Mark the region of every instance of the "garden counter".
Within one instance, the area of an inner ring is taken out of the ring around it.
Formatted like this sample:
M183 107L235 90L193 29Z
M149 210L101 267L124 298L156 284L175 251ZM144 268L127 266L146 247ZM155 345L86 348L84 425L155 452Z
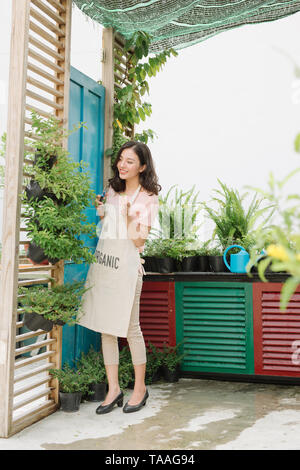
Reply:
M140 302L140 322L146 344L150 341L157 347L161 348L164 342L172 346L184 341L178 351L186 354L181 362L181 376L278 383L300 383L300 285L293 296L283 314L279 309L280 293L283 284L290 275L281 273L266 273L267 282L262 282L257 273L250 277L246 274L237 274L229 272L182 272L165 274L148 272L144 277L143 287ZM126 344L126 339L120 343Z

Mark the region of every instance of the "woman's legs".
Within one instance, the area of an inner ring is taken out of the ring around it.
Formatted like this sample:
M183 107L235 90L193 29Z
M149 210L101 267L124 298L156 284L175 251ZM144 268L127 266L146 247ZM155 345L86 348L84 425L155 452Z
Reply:
M146 392L145 380L146 362L146 350L143 336L140 328L139 319L139 310L141 290L142 290L143 276L139 272L137 283L128 331L127 339L131 353L135 374L135 383L133 393L129 401L129 405L135 405L141 402ZM101 404L106 405L113 401L120 392L118 377L119 351L118 344L118 340L116 336L106 334L102 333L102 348L109 388L105 401Z
M120 392L120 389L118 377L119 352L118 345L118 341L116 336L114 336L102 333L101 338L104 361L108 383L108 392L104 401L101 405L106 405L112 402L117 396Z
M131 353L133 365L134 366L135 378L134 390L128 403L130 405L136 405L140 403L144 396L146 391L145 381L146 361L146 351L145 344L139 322L139 317L140 297L142 288L143 278L141 272L138 276L137 284L133 306L128 330L127 339Z

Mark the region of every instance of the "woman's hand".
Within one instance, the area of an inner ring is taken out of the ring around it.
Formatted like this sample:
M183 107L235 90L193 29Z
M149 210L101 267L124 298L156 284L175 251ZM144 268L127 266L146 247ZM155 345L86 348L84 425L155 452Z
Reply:
M94 203L95 206L97 210L98 215L102 218L103 218L105 214L104 208L104 204L101 200L100 201L101 197L100 195L97 195L95 200Z

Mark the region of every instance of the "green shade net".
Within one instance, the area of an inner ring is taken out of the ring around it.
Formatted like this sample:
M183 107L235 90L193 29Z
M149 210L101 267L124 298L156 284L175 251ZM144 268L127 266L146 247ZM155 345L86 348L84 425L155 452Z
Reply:
M243 25L276 20L300 11L300 1L289 1L285 0L277 1L237 0L229 1L161 0L148 0L143 1L131 0L72 0L85 14L105 27L112 27L127 39L136 31L144 31L154 36L148 52L156 53L168 48L181 49L192 45L224 31Z

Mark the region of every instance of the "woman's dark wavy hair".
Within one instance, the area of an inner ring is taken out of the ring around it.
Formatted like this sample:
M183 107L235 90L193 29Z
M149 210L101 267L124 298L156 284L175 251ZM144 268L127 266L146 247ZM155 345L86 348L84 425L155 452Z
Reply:
M117 166L119 160L121 155L122 151L127 148L131 148L137 155L139 159L141 166L146 164L146 169L139 174L139 181L143 188L144 188L149 192L158 195L158 192L162 189L158 182L158 178L154 166L154 164L150 149L146 144L138 141L128 141L120 147L115 160L112 167L114 173L113 177L108 180L109 184L116 192L120 192L125 191L126 185L125 180L122 180L119 176L119 172Z

